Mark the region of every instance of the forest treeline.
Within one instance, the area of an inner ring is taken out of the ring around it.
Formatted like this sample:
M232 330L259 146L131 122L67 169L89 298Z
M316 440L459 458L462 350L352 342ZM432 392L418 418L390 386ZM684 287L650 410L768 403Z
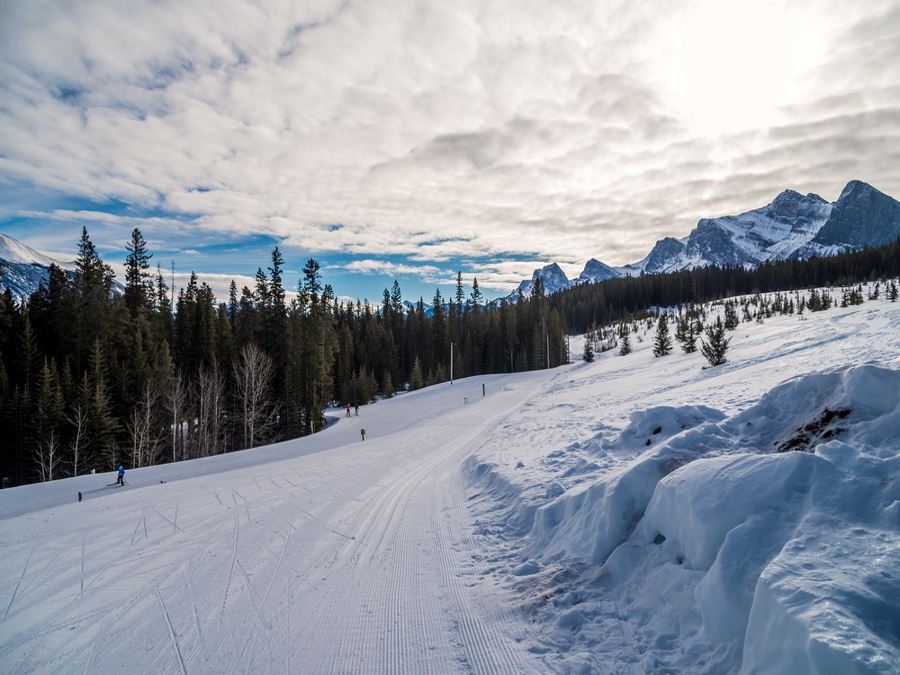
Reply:
M158 265L153 274L150 252L140 230L135 229L127 246L123 292L110 267L100 257L85 228L80 239L74 273L51 266L48 282L20 304L8 288L0 296L0 475L10 485L114 469L119 463L134 467L216 454L313 433L325 425L324 410L331 403L365 404L378 395L391 396L399 389L412 389L448 380L452 342L455 377L557 366L566 359L564 324L538 282L529 297L487 312L476 280L467 294L459 274L455 296L444 299L438 289L428 306L422 299L408 307L396 280L380 304L340 302L322 278L319 264L312 258L304 266L298 287L290 294L283 285L284 259L276 246L265 270L258 270L253 288L231 284L228 298L216 298L211 288L192 274L188 283L174 295Z
M669 273L616 278L593 284L584 284L550 295L550 303L565 320L569 334L583 333L593 328L625 320L651 307L670 307L701 303L737 295L804 289L827 286L841 286L900 275L900 240L888 244L833 256L765 263L753 269L738 267L706 267Z

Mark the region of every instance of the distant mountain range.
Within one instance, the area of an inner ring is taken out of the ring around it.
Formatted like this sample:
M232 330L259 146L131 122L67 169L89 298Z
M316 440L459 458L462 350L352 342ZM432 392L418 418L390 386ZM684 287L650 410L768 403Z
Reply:
M816 194L803 195L793 190L785 190L766 206L736 215L701 219L693 230L683 238L666 237L657 241L647 256L638 262L614 268L592 257L578 277L570 280L558 264L552 263L534 271L531 278L524 280L506 299L515 302L519 289L527 298L537 278L542 278L546 293L554 293L584 283L594 283L622 276L670 272L712 265L754 267L764 262L832 255L850 250L885 244L900 238L900 202L861 181L854 180L848 183L836 201L830 203ZM74 270L74 262L57 261L4 234L0 234L0 287L8 286L17 298L24 299L48 279L50 265L54 263L68 271Z
M814 193L804 195L792 190L785 190L766 206L736 215L701 219L693 230L683 238L666 237L657 241L651 251L640 261L619 267L612 267L591 258L578 278L570 280L556 262L535 270L531 278L523 281L507 299L515 301L519 290L527 297L538 278L542 278L548 294L580 284L624 276L670 272L712 265L754 267L764 262L832 255L846 251L885 244L900 238L900 202L861 181L855 180L848 183L836 201L830 203Z
M7 235L0 233L0 288L9 287L15 297L19 300L24 300L42 284L46 284L49 278L49 269L51 264L55 264L61 268L70 272L74 271L74 262L66 262L58 261L30 247Z

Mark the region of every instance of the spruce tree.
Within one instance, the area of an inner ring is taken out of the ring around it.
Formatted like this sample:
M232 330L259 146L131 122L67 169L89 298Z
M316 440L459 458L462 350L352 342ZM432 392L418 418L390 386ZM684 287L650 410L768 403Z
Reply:
M726 355L730 340L726 336L725 327L720 317L717 317L715 324L707 326L705 333L705 339L701 339L701 352L707 360L710 366L717 366L726 363Z
M583 360L588 363L593 362L595 357L594 352L592 334L588 333L590 334L585 335L583 355Z
M727 330L735 330L739 324L739 320L733 302L727 301L725 304L725 326Z
M632 350L630 342L630 329L627 324L623 322L620 325L618 333L620 346L619 351L619 355L622 356L630 354Z
M888 297L891 302L896 302L898 298L898 287L895 281L892 280L890 286L889 292L888 293Z
M685 318L684 338L682 341L682 349L684 352L689 354L697 351L696 341L697 339L696 325L694 321L689 318Z
M64 401L55 366L45 358L36 382L34 402L31 416L32 432L31 437L33 445L32 452L42 482L60 477L58 469L62 456L62 451L60 427L63 417Z
M149 261L152 256L147 250L147 245L139 228L133 228L130 241L125 245L128 252L125 263L125 302L132 316L151 305L149 301L152 293L152 284L148 273Z
M412 371L411 373L409 386L410 390L416 390L421 389L424 385L424 378L422 370L421 362L418 356L416 356L413 365Z
M98 340L94 344L90 357L88 370L90 376L88 396L89 422L89 442L91 455L98 469L103 470L115 469L117 457L116 436L118 425L113 413L107 382L105 356Z
M473 280L473 284L471 296L471 306L474 312L479 311L483 302L483 296L480 290L478 281L476 276Z
M661 315L658 320L657 325L657 330L654 342L653 352L654 356L659 357L669 354L672 349L672 341L670 335L666 315Z
M391 398L394 394L394 387L392 381L390 370L385 369L383 373L381 389L383 395L387 398Z

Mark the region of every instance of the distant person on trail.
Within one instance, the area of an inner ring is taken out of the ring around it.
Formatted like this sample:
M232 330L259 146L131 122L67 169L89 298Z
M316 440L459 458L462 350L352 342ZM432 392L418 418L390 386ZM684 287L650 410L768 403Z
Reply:
M361 438L363 442L365 441L365 437L366 431L364 428L360 428Z
M356 416L359 416L359 405L357 404L353 407L355 408L355 412Z
M346 417L350 417L351 415L351 405L349 402L346 407Z
M125 471L124 466L120 464L118 468L118 472L117 485L124 486Z

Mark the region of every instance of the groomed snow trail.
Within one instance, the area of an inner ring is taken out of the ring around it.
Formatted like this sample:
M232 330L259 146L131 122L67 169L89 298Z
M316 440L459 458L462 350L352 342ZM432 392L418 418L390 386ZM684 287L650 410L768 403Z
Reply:
M6 614L0 622L0 668L3 672L314 673L370 672L411 673L522 673L542 670L526 648L528 629L505 590L492 583L473 553L473 522L465 496L461 468L465 459L496 431L504 418L522 406L560 372L543 371L515 376L497 376L459 381L363 408L360 414L312 437L260 450L258 466L248 464L254 452L129 473L130 488L93 491L84 502L44 508L49 502L72 501L87 480L104 487L109 474L5 491L0 497L0 593ZM367 428L367 441L359 441L359 426ZM218 473L231 462L242 467ZM171 481L177 472L194 477ZM489 395L480 397L483 381Z

